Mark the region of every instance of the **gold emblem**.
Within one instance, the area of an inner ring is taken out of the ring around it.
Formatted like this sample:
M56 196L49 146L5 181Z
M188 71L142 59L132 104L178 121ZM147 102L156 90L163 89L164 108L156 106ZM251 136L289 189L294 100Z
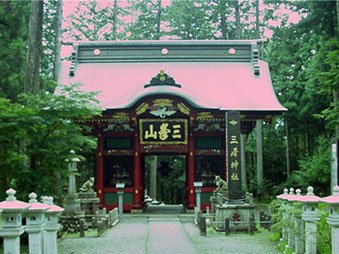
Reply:
M173 106L173 101L169 99L155 99L157 100L153 100L153 106L161 106L159 107Z
M233 119L233 120L229 122L232 126L234 126L238 124L238 122Z

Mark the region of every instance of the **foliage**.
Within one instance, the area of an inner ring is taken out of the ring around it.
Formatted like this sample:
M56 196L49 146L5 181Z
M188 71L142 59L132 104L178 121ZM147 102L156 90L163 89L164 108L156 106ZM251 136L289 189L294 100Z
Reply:
M285 187L291 186L298 187L305 190L308 186L312 186L317 194L318 196L329 194L330 190L330 155L331 157L330 142L325 138L320 136L317 142L318 144L313 155L307 156L299 161L300 165L300 170L292 172L291 178L286 183Z
M327 254L331 254L332 253L331 248L332 250L331 232L331 229L327 222L327 218L329 215L328 206L325 204L319 204L319 211L318 213L320 217L320 220L321 221L317 222L317 249L319 253Z
M270 204L272 215L273 224L271 228L272 232L269 238L273 241L279 243L281 237L282 229L285 228L287 232L292 231L294 235L298 233L295 229L295 223L290 219L296 214L302 215L301 204L294 201L291 206L282 205L284 201L276 199L271 202ZM327 205L323 204L318 204L318 210L319 208L318 215L320 216L320 220L317 224L317 248L319 253L330 254L331 252L331 230L326 220L329 214L328 210ZM284 251L287 243L280 244L281 251ZM304 238L306 236L302 235L300 237ZM283 213L286 213L285 217L284 218Z
M87 147L95 147L96 143L93 137L83 135L83 130L86 126L81 126L74 120L92 117L100 112L93 104L97 102L94 98L95 93L85 93L80 90L78 85L69 87L63 87L60 91L60 95L56 95L48 93L21 95L19 102L23 104L15 103L11 104L8 100L0 99L0 106L2 113L0 117L1 126L0 147L1 178L3 182L1 186L1 194L2 196L9 187L16 189L18 198L26 199L29 192L33 191L40 195L52 195L61 198L64 193L66 181L68 173L67 166L65 159L69 158L72 149L78 152Z
M4 97L16 102L16 97L23 89L24 72L25 66L24 68L26 57L27 31L27 22L28 22L30 6L27 2L17 1L0 1L0 64L1 68L0 77L0 97Z
M78 41L82 40L97 41L110 40L121 39L125 37L123 32L124 30L122 24L123 22L119 19L120 15L124 14L124 10L118 7L115 10L114 5L114 1L99 2L97 1L79 1L79 5L77 6L76 11L69 16L66 21L68 25L65 31L64 37L69 40L74 40ZM113 30L117 28L117 31ZM115 32L119 31L119 33Z

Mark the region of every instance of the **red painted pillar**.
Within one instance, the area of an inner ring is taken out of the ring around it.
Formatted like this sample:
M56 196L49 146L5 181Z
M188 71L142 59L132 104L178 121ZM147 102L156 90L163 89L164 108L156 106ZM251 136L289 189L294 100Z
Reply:
M104 194L103 190L104 186L104 159L103 155L104 147L104 141L101 130L98 135L97 157L97 195L99 199L100 197L100 201L99 205L102 207L104 204Z
M188 144L188 157L187 161L188 165L187 166L187 209L194 209L195 205L195 196L194 185L193 185L195 177L194 162L194 141L192 133L191 133L189 137Z
M142 207L142 199L141 180L141 162L139 148L139 142L138 135L139 134L135 133L134 140L134 185L133 204L133 209L141 209Z

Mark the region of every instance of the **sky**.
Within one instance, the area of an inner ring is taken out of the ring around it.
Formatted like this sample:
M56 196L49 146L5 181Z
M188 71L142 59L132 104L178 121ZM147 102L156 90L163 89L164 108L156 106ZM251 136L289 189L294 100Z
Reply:
M84 0L63 0L63 16L64 20L63 24L63 28L66 28L67 24L66 20L69 15L76 11L76 8L79 4L79 2L84 2ZM288 23L295 23L299 22L300 18L298 14L291 11L285 8L284 4L281 4L281 8L274 13L277 15L282 15L280 14L288 15L289 19ZM113 5L114 0L97 0L99 6ZM272 31L268 29L265 29L264 34L264 38L268 38L272 37ZM118 5L121 7L127 7L127 0L118 0ZM125 22L130 22L136 17L131 15L124 17ZM171 0L162 0L162 6L165 7L171 4ZM270 25L279 26L282 21L276 20L278 21L270 21ZM63 49L62 56L64 57L70 54L70 50ZM262 0L260 0L260 7L261 11L264 7ZM248 22L254 21L255 17L250 17L250 21L249 19ZM166 24L162 24L162 29L166 29ZM215 35L217 36L221 36L221 31ZM234 19L234 17L229 17L230 20ZM250 1L248 0L239 0L242 1ZM263 22L262 17L261 18L261 22ZM244 20L241 22L245 22Z

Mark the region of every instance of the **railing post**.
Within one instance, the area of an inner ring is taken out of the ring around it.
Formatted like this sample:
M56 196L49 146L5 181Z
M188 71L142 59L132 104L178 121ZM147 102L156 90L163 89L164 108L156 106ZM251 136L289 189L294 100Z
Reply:
M20 254L20 235L24 233L24 228L22 225L22 213L30 207L30 204L16 200L15 194L16 190L10 189L6 191L7 196L6 201L0 202L0 211L2 211L2 225L0 231L0 235L3 239L3 243L4 253L16 254Z

